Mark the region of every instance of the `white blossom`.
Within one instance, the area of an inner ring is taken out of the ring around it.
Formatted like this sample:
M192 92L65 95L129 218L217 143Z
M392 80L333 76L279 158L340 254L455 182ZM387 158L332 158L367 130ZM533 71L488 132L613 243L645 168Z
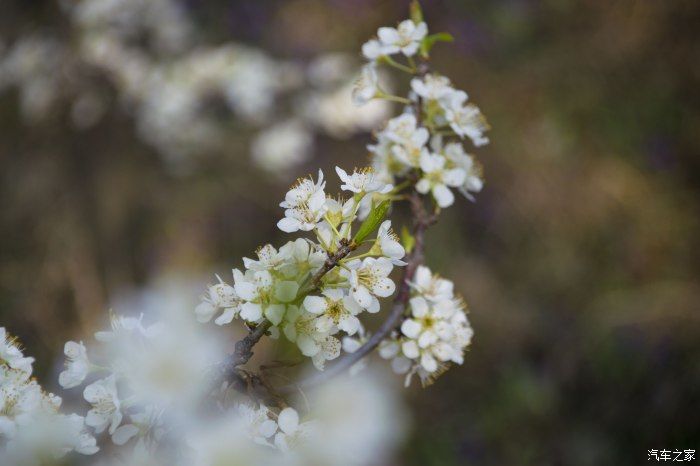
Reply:
M329 333L330 331L323 332L319 330L317 323L317 318L316 314L311 313L303 308L298 308L295 306L290 306L286 314L285 319L284 334L291 341L296 343L303 355L311 357L314 365L318 370L323 370L326 360L331 360L336 358L340 355L341 345L340 341Z
M86 349L82 342L77 343L69 340L64 347L64 353L66 357L66 369L59 374L59 384L64 388L72 388L78 386L83 382L89 371L90 367Z
M447 168L447 160L444 156L435 154L422 154L420 160L420 165L423 172L423 176L416 185L416 190L423 194L431 192L437 203L442 209L453 204L454 200L454 196L449 187L458 187L462 186L466 178L466 174L464 170L460 168Z
M380 41L376 39L372 39L364 43L362 47L362 53L365 58L371 61L375 61L382 56L389 55L396 52L396 48L392 45L387 46Z
M418 374L424 384L429 383L451 363L462 364L464 350L471 342L473 332L466 315L463 302L453 295L453 285L451 281L434 276L426 266L420 266L417 271L415 281L421 285L412 284L413 293L409 302L410 316L403 321L400 328L400 334L395 334L381 345L379 352L383 358L392 360L392 368L397 373L406 374L406 385L410 384L412 374Z
M279 415L277 422L280 430L275 436L274 440L275 446L283 452L287 452L293 449L313 435L318 427L317 424L311 421L301 423L297 411L293 408L288 407L282 410Z
M396 234L391 229L391 220L385 220L380 226L377 233L377 240L371 251L372 252L388 258L393 265L400 266L407 265L402 259L405 255L405 250Z
M454 91L450 81L447 77L434 74L428 74L422 78L413 78L411 81L411 87L414 92L421 97L427 100L438 100L443 98Z
M300 230L309 231L313 229L323 216L326 196L324 191L325 183L323 180L323 173L319 169L318 180L315 184L312 179L302 179L286 193L285 200L279 205L285 209L285 217L278 222L278 227L283 231L290 233Z
M340 179L343 183L340 188L355 193L371 193L376 192L381 194L385 194L389 192L393 189L393 186L384 183L376 177L373 169L369 167L360 170L356 170L349 176L346 171L336 166L336 171Z
M462 169L466 175L463 183L459 188L460 192L468 199L473 200L472 192L476 193L481 191L483 187L482 169L479 163L470 155L465 152L461 143L447 143L442 152L449 162L455 167Z
M353 298L340 289L334 289L330 288L323 291L323 297L313 296L307 296L304 300L303 305L305 309L311 313L319 316L316 320L316 326L319 331L323 333L336 333L338 329L343 331L350 335L354 334L359 330L361 325L357 315L363 310Z
M360 76L355 83L355 86L352 92L352 99L354 104L358 106L362 106L378 96L379 90L377 71L374 64L370 63L363 67Z
M437 302L453 298L453 292L454 286L452 281L443 278L431 272L427 266L419 265L416 270L413 281L411 285L417 292L427 299L433 302Z
M395 290L395 283L387 276L392 272L393 264L389 259L383 257L377 258L368 257L362 260L356 259L351 261L346 264L346 269L341 270L341 275L345 277L350 283L352 296L358 304L372 313L378 312L380 308L378 297L389 297Z
M32 365L34 358L24 356L17 345L15 340L8 335L4 327L0 327L0 363L6 364L13 369L18 370L26 374L31 374L32 370Z
M471 103L465 104L468 95L462 91L456 91L448 94L444 97L445 117L453 131L462 138L466 136L470 138L475 146L479 147L489 143L489 139L482 134L490 128L478 107Z
M217 325L222 325L230 323L239 314L241 306L241 301L236 293L234 288L217 276L219 283L208 287L207 295L203 297L202 301L194 310L198 322L209 322L216 313L223 309L223 313L214 320Z
M420 43L425 37L428 31L427 25L423 22L417 24L410 20L404 20L399 24L397 28L385 27L379 28L377 33L378 37L382 44L386 49L386 54L396 53L400 52L406 56L414 56L418 50Z
M91 403L92 407L88 412L85 420L86 424L94 428L97 433L100 433L109 427L109 433L113 434L121 423L123 416L121 412L121 403L117 393L116 380L114 374L90 384L86 387L83 393L85 400Z
M275 292L275 284L272 276L270 272L265 270L261 271L248 270L245 274L234 268L234 287L236 292L244 302L241 306L240 316L244 319L251 322L259 321L264 316L276 325L280 322L285 310L285 305L271 302L271 299Z
M266 445L271 445L268 439L274 436L277 431L277 423L270 418L270 411L266 406L262 405L257 409L247 404L242 403L237 406L238 413L242 416L246 423L248 428L248 433L255 443Z

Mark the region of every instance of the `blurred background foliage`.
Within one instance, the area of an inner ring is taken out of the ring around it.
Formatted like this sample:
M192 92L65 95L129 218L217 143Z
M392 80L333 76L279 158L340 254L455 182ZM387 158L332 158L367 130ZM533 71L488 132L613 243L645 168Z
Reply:
M463 367L452 369L427 390L414 387L406 394L415 409L414 432L397 464L429 466L533 464L572 465L637 464L646 461L647 448L700 448L700 238L698 184L700 173L700 61L700 4L696 1L422 0L430 30L452 32L456 42L436 48L432 64L468 92L490 121L492 144L476 153L484 166L487 184L476 203L458 202L429 234L428 256L433 268L454 281L469 303L476 337ZM114 104L96 125L82 131L71 126L60 104L38 123L21 119L16 92L0 93L0 231L0 323L22 339L48 386L54 360L66 339L83 338L103 320L112 297L125 288L143 286L174 269L205 280L213 270L224 273L263 242L279 243L284 237L275 227L280 199L291 180L321 166L328 174L334 165L364 165L369 133L341 141L320 135L312 159L275 177L250 164L246 129L232 134L226 151L199 158L195 169L185 174L175 173L136 135L132 120ZM407 2L396 0L283 0L259 2L186 0L182 3L200 35L212 44L235 40L259 47L276 57L299 62L327 52L342 51L357 55L360 45L382 25L393 24L407 15ZM62 10L54 1L4 1L0 6L0 36L6 44L35 31L70 35Z

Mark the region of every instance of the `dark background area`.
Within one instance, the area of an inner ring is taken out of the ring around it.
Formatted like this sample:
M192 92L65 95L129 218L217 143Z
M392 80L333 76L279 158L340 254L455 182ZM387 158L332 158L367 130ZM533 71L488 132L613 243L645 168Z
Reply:
M694 1L423 0L423 7L430 30L452 32L456 42L437 46L431 63L479 104L492 126L490 145L475 152L484 166L486 185L475 204L462 200L446 211L428 237L427 256L433 268L453 281L469 303L475 338L464 365L452 369L428 389L412 388L406 393L415 415L414 431L397 465L636 465L647 461L647 449L700 449L700 238L698 180L700 173L700 36L700 4ZM0 93L0 323L22 340L28 354L35 355L38 379L51 387L52 366L66 339L83 338L103 320L112 297L121 289L146 285L168 271L182 270L203 276L231 268L263 242L278 244L286 239L274 226L281 211L276 207L291 180L321 166L331 178L331 167L364 165L369 134L342 141L319 135L313 159L280 178L263 173L249 163L246 129L230 136L241 141L224 154L207 154L188 175L173 174L153 150L139 139L128 113L114 102L97 125L81 132L67 124L66 109L59 104L38 123L21 118L16 91ZM407 1L301 0L253 2L191 0L183 2L202 41L215 44L231 40L248 43L284 59L304 61L325 52L343 51L357 55L361 44L383 25L392 25L407 16ZM4 1L0 6L0 38L7 44L39 30L69 41L71 29L57 4L46 1Z

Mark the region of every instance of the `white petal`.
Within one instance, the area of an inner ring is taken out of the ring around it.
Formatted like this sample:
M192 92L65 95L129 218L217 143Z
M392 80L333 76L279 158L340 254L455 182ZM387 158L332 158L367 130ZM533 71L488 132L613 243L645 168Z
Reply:
M303 305L306 310L314 314L320 314L324 313L327 309L327 302L325 298L316 296L308 296L303 300Z
M228 308L216 319L214 320L215 324L220 326L223 325L230 323L232 321L236 314L237 309L235 308Z
M400 37L398 32L395 28L387 27L382 27L378 29L378 37L381 42L386 45L392 45L399 41Z
M411 319L406 319L401 326L401 330L403 334L409 338L417 338L422 328L419 323Z
M303 355L308 357L312 357L317 354L318 354L321 348L314 339L309 336L304 334L297 335L296 343Z
M112 435L112 441L117 445L124 445L130 439L134 436L138 434L139 428L132 424L126 424L116 429Z
M289 217L286 217L278 221L277 225L279 229L287 233L297 232L301 227L300 221Z
M421 366L428 372L434 372L437 370L438 366L437 361L430 355L426 353L424 353L421 358Z
M360 285L354 289L353 294L354 299L356 300L359 305L366 309L369 308L372 303L372 296L369 291L365 286Z
M241 280L235 282L234 288L236 292L241 299L249 301L255 299L257 292L257 287L253 283Z
M278 418L278 423L279 427L284 433L289 434L293 434L297 429L299 425L299 417L297 412L292 408L288 407L281 411Z
M349 335L354 335L359 329L361 324L358 318L352 315L347 314L340 318L338 325L339 329L345 331Z
M372 288L374 294L379 297L386 297L390 296L394 293L395 289L395 284L389 277L385 277L378 280L377 281Z
M211 320L217 309L214 305L208 302L204 301L197 306L194 311L198 322L203 323L209 322Z
M402 351L405 356L409 358L413 359L417 358L420 354L419 349L414 340L410 340L402 343Z
M428 302L421 296L413 297L409 302L411 307L412 315L417 318L421 318L427 315L429 308Z
M454 196L450 189L443 184L438 184L433 187L432 193L437 203L441 208L445 208L453 204L454 200Z
M260 305L255 303L245 302L241 307L240 317L249 322L254 322L259 320L262 316L262 309Z

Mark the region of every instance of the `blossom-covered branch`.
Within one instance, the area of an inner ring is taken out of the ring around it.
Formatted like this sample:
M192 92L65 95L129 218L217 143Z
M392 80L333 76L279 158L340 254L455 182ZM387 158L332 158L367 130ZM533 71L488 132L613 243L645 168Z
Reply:
M279 247L267 243L256 250L256 258L242 258L242 267L232 269L232 282L217 276L193 311L169 300L157 318L110 314L110 329L96 333L97 347L88 349L81 341L65 344L66 363L58 382L66 389L83 387L82 396L91 406L85 417L59 415L57 399L28 380L31 363L3 333L0 349L0 390L31 394L34 404L4 403L0 418L0 447L23 437L11 430L23 428L24 412L49 412L51 419L69 423L71 439L60 438L59 453L73 450L88 454L97 452L95 435L107 435L116 446L128 447L127 464L210 465L219 464L345 464L342 459L352 456L354 464L377 464L377 459L360 451L335 419L312 409L308 419L303 419L288 391L316 385L334 387L327 399L359 397L371 408L361 416L360 439L369 446L367 428L395 415L384 408L390 403L373 403L356 384L349 391L337 390L333 378L344 371L356 376L375 348L409 384L415 374L427 386L453 364L460 364L473 335L463 300L454 292L454 283L437 275L425 263L426 231L455 200L454 189L469 199L483 187L480 166L461 144L466 137L477 147L489 141L483 134L488 127L478 108L446 78L427 66L432 46L451 37L446 33L430 34L415 1L410 18L393 27L383 27L361 49L367 61L351 98L358 105L377 99L402 104L402 111L375 133L376 142L368 147L373 165L349 171L336 167L341 193L328 195L324 172L298 180L284 196L278 229L297 236ZM270 377L287 378L262 366L256 370L248 367L255 348L264 338L285 339L317 369L317 376L300 383L273 384ZM249 329L230 355L225 353L226 343L214 337L210 326L194 324L193 320L224 326L237 322ZM405 73L410 90L406 95L390 95L379 81L379 66ZM403 227L401 239L393 230L390 215L407 202L410 209L412 228ZM362 322L368 314L383 314L382 324L372 333ZM395 267L402 269L398 285L392 277ZM325 405L321 395L316 406Z

